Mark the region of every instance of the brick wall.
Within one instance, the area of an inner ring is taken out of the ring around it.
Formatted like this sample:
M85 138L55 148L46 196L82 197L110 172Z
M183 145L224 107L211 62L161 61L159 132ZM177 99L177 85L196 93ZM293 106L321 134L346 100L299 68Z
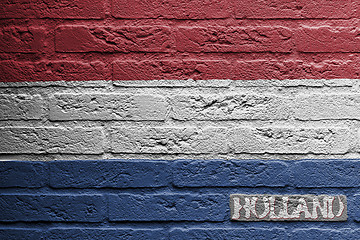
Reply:
M31 161L17 162L0 162L0 170L3 174L0 186L4 192L0 197L1 222L6 225L0 228L0 236L4 239L22 239L32 235L37 239L122 239L231 239L240 237L246 239L326 239L330 236L340 235L334 239L359 239L360 231L354 228L360 219L360 215L357 209L360 199L360 195L354 193L360 185L360 177L358 173L360 161L338 160L269 161L253 160L180 160L170 161L138 160L134 161L122 160L62 161L38 162ZM235 191L239 191L247 193L262 192L279 194L290 193L325 193L330 194L345 193L348 197L350 212L348 222L339 224L299 223L250 223L242 224L229 222L228 195ZM26 223L26 229L18 223Z
M0 2L0 81L106 80L194 79L314 79L359 78L359 59L360 45L358 23L360 12L360 3L355 0L303 0L299 1L279 0L270 1L254 0L170 0L166 1L154 0L143 1L137 0L77 0L47 1L33 0L10 0Z
M218 80L189 80L52 82L0 83L1 116L0 123L0 158L5 161L0 161L0 239L233 239L355 239L359 239L360 169L359 113L359 87L358 80L268 80L246 81ZM233 193L252 194L312 194L345 195L348 200L348 220L344 222L236 222L230 221L229 196Z
M98 0L7 0L0 3L0 239L12 240L27 239L241 239L360 239L360 123L360 44L359 31L360 3L355 0L272 0ZM285 194L346 195L348 221L340 222L235 222L230 220L230 194Z

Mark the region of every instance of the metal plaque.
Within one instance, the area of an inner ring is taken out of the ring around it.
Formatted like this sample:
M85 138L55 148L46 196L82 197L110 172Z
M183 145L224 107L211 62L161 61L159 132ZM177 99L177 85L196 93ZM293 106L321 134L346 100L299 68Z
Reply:
M346 196L342 195L328 196L330 195L270 195L266 194L262 195L255 195L233 194L230 197L231 220L238 221L347 221L347 201Z

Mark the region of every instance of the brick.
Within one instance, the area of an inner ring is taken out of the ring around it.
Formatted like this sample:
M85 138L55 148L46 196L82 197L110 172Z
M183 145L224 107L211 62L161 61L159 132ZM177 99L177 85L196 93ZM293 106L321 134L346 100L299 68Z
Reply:
M317 62L311 62L296 60L297 61L288 60L284 61L270 60L256 60L246 61L240 60L235 62L233 73L233 79L251 80L266 79L282 80L289 79L322 79L347 78L359 78L360 75L358 63L355 61L333 60L329 60Z
M0 76L0 82L27 81L58 81L62 80L69 81L79 80L83 81L92 80L105 80L110 79L110 74L107 72L105 64L98 61L94 62L64 61L51 61L29 62L7 61L0 61L0 72L3 72Z
M43 151L45 151L48 140L46 140L46 128L42 128L12 127L6 128L0 128L0 134L3 138L0 138L0 153L15 153L19 154L24 153L40 153Z
M0 120L24 120L41 119L44 111L45 105L44 101L40 95L16 94L0 94L0 110L1 114L0 116Z
M228 120L240 120L244 119L249 120L259 120L288 119L291 114L290 102L288 99L273 95L238 94L226 95L219 94L213 95L194 94L192 95L177 95L171 98L170 100L172 108L171 117L174 119L183 121L186 120L207 120L211 121Z
M84 0L77 0L69 1L67 0L60 2L56 0L48 0L44 1L38 0L10 0L8 1L4 1L0 3L0 18L49 18L72 19L100 19L105 17L104 5L104 1Z
M179 27L176 36L176 47L178 51L185 52L281 52L285 53L291 51L293 47L293 34L290 29L283 27L224 27L211 26L207 27Z
M292 182L295 187L310 187L314 188L329 187L360 187L360 177L358 171L360 168L360 161L346 160L307 160L295 163L292 169Z
M78 127L74 128L44 127L38 127L34 128L30 127L4 127L0 129L0 134L3 138L0 138L0 153L14 153L18 154L25 153L33 153L37 154L42 153L57 153L90 154L98 154L103 153L103 139L104 137L101 128L82 128Z
M50 119L53 120L130 120L165 120L168 105L165 98L161 96L153 95L116 94L90 93L84 94L56 94L51 96L50 101Z
M356 222L360 222L360 207L359 209L360 201L360 194L356 194L354 197L352 204L352 209L350 211L353 215L354 219ZM360 235L360 231L358 234Z
M126 160L116 160L104 161L100 160L94 161L83 160L77 161L67 161L63 160L50 162L50 185L54 188L102 188L106 187L121 188L155 187L167 186L169 182L169 175L170 175L167 162L163 161L138 161L134 160L130 161Z
M70 129L61 129L49 128L45 131L48 133L49 139L48 149L47 152L52 153L61 153L94 154L99 154L103 153L104 135L101 128L83 128L78 127Z
M299 61L280 61L258 60L246 61L240 60L235 62L234 66L233 75L233 79L253 80L264 79L278 79L282 80L287 79L295 79L299 78L304 75L301 70L302 69L298 66L302 63Z
M351 142L353 141L353 137L348 129L342 128L303 128L267 127L269 128L262 127L260 128L236 128L232 130L230 134L231 148L237 153L282 153L295 154L300 153L304 154L308 153L321 154L342 154L349 151Z
M232 68L230 62L222 60L158 60L146 60L144 61L117 61L113 63L113 74L114 80L159 80L163 79L167 80L180 79L180 80L193 79L197 80L201 79L205 80L214 79L226 79L231 78Z
M70 26L61 26L56 29L55 42L57 52L139 52L169 52L175 43L170 28L166 26L134 26L112 27L94 27L92 28L85 26L68 25Z
M273 228L269 229L259 228L254 228L250 227L245 229L241 228L209 228L189 228L188 229L178 228L173 229L170 233L170 238L173 240L178 240L185 239L189 240L206 239L228 239L226 240L235 239L272 239L283 240L288 239L285 229Z
M112 15L117 18L129 18L133 19L150 18L184 19L208 19L225 18L229 17L231 12L229 0L210 0L206 2L199 0L186 0L182 1L170 0L165 2L160 0L143 1L139 0L112 0Z
M197 153L226 153L228 149L227 143L226 128L209 128L199 129L191 127L146 127L142 128L135 127L131 128L112 128L110 132L110 140L111 152L118 153Z
M26 161L0 161L0 176L1 174L0 183L0 187L4 188L11 187L20 187L29 188L38 187L42 187L47 185L48 179L47 167L44 163L40 162Z
M349 28L343 27L335 28L327 26L313 27L303 26L295 33L296 45L297 51L304 52L345 52L343 53L352 52L360 52L360 48L359 29L355 28Z
M298 1L280 0L267 1L257 0L235 0L235 12L236 18L263 19L306 19L310 18L321 19L335 19L342 18L347 19L353 16L354 12L354 7L351 0L330 1L326 0L296 0Z
M310 79L339 79L343 78L358 79L360 75L359 66L358 61L351 61L339 60L328 60L320 62L305 62L300 65L301 76L297 78Z
M348 93L346 94L316 94L300 95L295 98L293 108L295 113L294 115L296 119L305 120L316 120L339 119L360 119L360 94L355 94Z
M109 209L113 209L109 213L109 217L110 221L223 221L226 217L227 202L224 195L216 194L196 195L198 194L143 194L141 195L125 194L119 195L109 195Z
M178 187L232 187L236 186L249 187L266 186L271 187L280 186L284 186L288 184L289 177L287 164L276 161L242 160L180 160L173 163L173 184Z
M0 228L0 239L12 240L27 239L43 239L44 235L44 233L42 230L38 229L31 229L13 228Z
M101 195L48 195L44 194L40 195L10 195L4 194L0 196L0 208L1 212L0 219L1 222L10 222L23 221L27 222L36 221L67 222L100 222L104 219L106 211L106 203L105 198Z
M43 52L46 45L45 41L46 37L46 32L44 28L36 27L28 27L12 26L7 27L2 27L0 30L0 52L15 53L34 53Z
M168 239L166 231L163 229L134 229L128 228L124 229L116 228L52 228L49 232L46 239L61 240L66 240L70 239L75 240L89 240L100 239L113 240L124 239L128 240L149 239L155 239L164 240Z
M293 231L290 235L291 239L297 240L306 239L322 240L325 239L344 239L355 240L360 238L360 231L356 229L348 229L350 228L338 229L334 230L334 229L315 228L312 228L308 229L297 229Z

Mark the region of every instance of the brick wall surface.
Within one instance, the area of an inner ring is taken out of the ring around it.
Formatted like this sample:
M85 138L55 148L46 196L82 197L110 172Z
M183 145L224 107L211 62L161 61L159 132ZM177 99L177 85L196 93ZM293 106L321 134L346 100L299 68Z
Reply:
M303 0L299 1L281 0L266 1L258 0L169 0L165 1L155 0L85 0L63 1L49 0L9 0L0 2L0 81L109 80L193 79L247 79L314 79L359 78L360 45L358 23L360 12L360 3L355 0Z
M359 36L360 2L356 0L151 0L9 0L0 2L0 240L30 239L102 239L175 239L360 239L360 83L360 40ZM286 194L343 195L347 197L347 220L343 222L240 222L230 221L230 194Z
M341 79L337 80L266 80L246 81L224 80L185 80L123 81L26 82L0 83L1 116L0 123L0 239L236 239L359 239L360 165L359 84L357 80ZM311 194L346 195L348 204L346 222L234 222L230 220L229 196L236 193L247 194Z

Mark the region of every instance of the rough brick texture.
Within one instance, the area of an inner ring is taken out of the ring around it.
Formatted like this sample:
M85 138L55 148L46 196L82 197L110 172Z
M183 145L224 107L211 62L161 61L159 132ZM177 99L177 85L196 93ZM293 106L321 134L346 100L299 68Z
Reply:
M0 37L0 52L17 53L40 53L44 51L45 46L46 32L44 28L36 27L22 27L12 26L10 27L5 27L1 28Z
M164 128L116 128L111 131L111 144L112 152L125 153L141 152L144 153L162 153L166 152L179 153L206 153L217 152L224 153L227 151L226 140L226 129L222 128L209 128L205 129L187 128Z
M0 221L4 222L25 221L25 222L32 221L69 222L67 221L76 222L101 222L104 218L106 209L105 206L105 198L100 195L46 195L42 194L30 195L26 194L18 195L9 195L5 194L0 196L0 202L1 204L0 209L2 213L0 217Z
M147 60L143 61L117 61L113 63L113 76L114 80L141 80L164 79L196 79L194 80L203 79L230 79L232 76L232 67L229 61L215 60L208 60L204 61L198 60L172 60L152 61Z
M130 27L125 26L120 28L116 27L101 27L91 28L84 26L62 26L56 29L56 37L55 39L56 51L61 52L167 52L174 46L174 41L171 35L170 28L165 26L152 26Z
M355 208L351 209L354 211L354 219L356 222L360 222L360 211L358 205L359 207L360 195L360 194L356 194L354 197L353 204L354 202L353 207Z
M184 19L210 19L225 18L229 17L231 13L230 6L230 2L227 0L217 0L204 1L200 0L186 1L180 1L172 0L164 2L160 0L145 1L137 0L112 0L112 13L115 18L129 18L133 19L152 18Z
M104 5L104 1L84 0L63 1L49 0L44 1L36 0L29 0L25 1L21 0L11 0L7 1L3 1L0 5L0 18L45 18L75 19L100 19L105 17Z
M293 181L295 186L300 187L310 187L314 188L331 187L360 187L360 179L358 175L358 170L360 167L360 161L342 160L329 160L328 162L320 161L309 160L307 161L302 161L298 162L294 165L293 176Z
M290 29L282 27L257 27L253 28L227 27L218 27L214 26L212 27L181 27L178 29L176 38L177 42L177 50L184 52L290 52L292 47L292 38L293 34Z
M52 127L30 128L32 127L9 127L5 128L0 128L0 134L2 137L0 141L0 153L39 153L43 152L52 153L71 153L94 154L103 152L103 135L100 128L75 128L71 129Z
M8 61L0 61L0 70L4 74L0 75L0 79L2 82L21 81L52 81L67 80L71 81L98 80L109 80L109 75L106 71L105 64L98 61L94 62L72 61L46 61L32 62L12 61L6 60Z
M234 64L232 79L242 79L246 80L261 79L282 79L280 80L289 79L325 79L348 78L358 78L360 73L358 69L358 64L356 61L346 60L338 60L334 60L314 61L292 60L279 61L273 60L255 60L247 61L239 60Z
M335 154L346 153L350 148L350 144L352 140L349 133L349 130L340 128L303 128L299 129L295 128L285 128L276 126L269 128L236 128L231 132L230 137L231 145L235 152L240 153L244 152L259 153L326 153Z
M288 182L289 178L287 165L280 162L250 161L246 160L238 161L209 161L211 160L202 161L198 160L190 161L182 160L184 161L178 161L174 164L173 175L174 173L173 182L176 186L183 187L204 187L208 186L212 187L219 186L223 187L226 186L232 187L239 186L285 186Z
M359 30L356 23L360 12L360 4L353 0L301 0L297 1L281 0L266 1L258 0L170 0L164 1L116 0L102 1L86 0L63 1L49 0L9 0L0 3L0 60L1 82L25 81L124 80L189 79L201 80L216 79L250 80L261 79L326 79L359 78ZM67 67L55 67L60 63Z
M360 220L358 208L360 198L357 192L359 185L358 171L360 160L316 160L296 161L274 160L240 160L108 160L50 161L46 162L30 161L2 161L0 167L0 171L5 180L0 185L0 238L5 239L19 239L31 237L35 239L157 239L232 239L236 238L253 239L325 239L336 237L335 239L358 239L359 230L348 228ZM289 225L285 230L280 224L270 229L267 224L259 223L255 225L250 222L235 229L235 222L230 223L229 208L229 195L235 193L261 192L267 194L289 194L309 191L309 186L314 194L321 195L330 188L330 195L346 194L348 198L349 220L337 223L340 227L329 232L327 223L320 226L305 222ZM51 223L51 227L45 228L38 222ZM11 226L17 222L25 222L27 225Z
M296 105L295 111L294 113L296 118L302 120L315 120L338 119L359 119L360 117L358 108L360 108L360 104L359 103L360 99L358 94L351 94L325 94L320 96L310 95L305 95L299 96L295 99Z
M235 13L237 18L262 19L311 19L315 18L320 19L335 19L339 18L346 19L354 16L354 11L355 5L353 1L349 0L332 1L322 0L300 0L296 1L280 0L269 1L253 0L235 0Z
M22 119L26 120L37 119L41 119L42 115L45 105L44 101L40 95L16 94L0 94L0 110L1 114L0 116L0 120L17 120Z
M306 239L310 238L315 240L328 239L347 239L354 240L359 238L360 236L360 231L358 230L341 229L337 230L329 229L323 229L314 228L310 229L304 229L296 230L292 233L291 234L291 239L299 240L302 239Z
M11 240L24 239L41 239L44 237L44 233L42 230L36 229L31 229L11 228L0 228L0 238L3 239Z
M276 119L289 119L291 111L290 101L284 98L280 98L277 96L267 95L260 95L244 94L242 95L182 95L174 96L171 100L173 113L172 118L178 120L231 120L252 119L254 120L259 119L263 120Z
M140 95L118 94L93 94L59 94L52 96L50 104L50 119L53 120L164 120L167 112L168 105L164 97L153 95Z
M219 187L282 187L289 186L299 188L322 188L326 187L339 188L354 188L359 187L359 179L357 172L360 162L359 160L317 160L311 159L299 161L270 160L172 160L112 160L61 160L45 162L33 161L2 161L0 170L4 179L1 183L0 188L38 188L48 186L59 189L74 188L95 188L99 189L106 188L158 188L173 185L178 188ZM127 195L119 197L132 197Z
M360 220L359 173L360 146L359 101L360 55L359 29L360 5L357 0L165 0L3 0L0 4L0 239L251 239L359 239L358 224ZM230 220L229 194L320 195L342 195L347 197L347 221L334 223L293 222L289 223L235 222Z
M311 27L305 26L298 30L296 41L298 50L302 52L360 52L359 42L360 44L359 35L359 29L355 28L332 28L327 26L315 27ZM318 41L313 41L314 38Z
M225 128L213 128L199 129L191 127L188 128L158 127L156 128L115 128L111 130L111 151L115 153L133 153L137 152L144 153L163 153L167 152L176 153L209 153L213 152L224 153L228 151L228 147L226 143L227 139Z
M110 221L182 221L186 220L191 221L223 221L225 218L225 214L227 202L225 197L217 194L205 195L176 194L150 195L143 195L123 194L121 195L113 195L109 196L109 208L114 210L110 212L109 217Z
M163 161L111 161L97 161L55 161L50 164L50 185L55 188L66 188L70 187L77 188L100 188L104 187L125 188L154 187L168 186L169 178L168 164Z
M116 240L119 239L135 240L140 239L155 239L164 240L168 239L168 234L162 229L134 229L128 228L126 229L116 228L59 228L54 228L49 231L46 236L49 237L46 239L57 240L64 240L68 239L79 240L87 240L98 239Z
M137 153L141 159L153 156L168 160L167 156L189 159L207 158L220 159L227 155L234 159L263 156L281 158L281 154L296 155L286 159L314 158L314 154L324 158L343 156L353 158L359 153L360 145L358 138L360 130L355 121L359 119L357 84L356 80L335 80L241 81L222 80L188 81L165 80L163 81L82 82L20 83L4 83L0 88L0 98L2 114L0 118L0 153L13 155L32 154L44 156L49 154L61 160L61 154L79 155L90 154L102 158L101 154L114 157L137 158Z
M20 187L27 188L38 187L42 187L46 185L48 180L49 175L47 171L47 167L44 163L38 162L29 162L25 161L13 162L2 161L0 164L0 172L1 176L0 183L0 187Z
M284 240L288 238L284 230L276 228L270 230L270 229L253 228L245 229L218 228L218 229L204 229L198 228L200 229L196 229L189 228L191 229L175 229L170 233L171 239L177 240L186 239L192 240L209 238L210 239L238 239L236 238L243 239L277 239Z
M318 62L299 60L278 60L239 60L234 63L227 60L176 60L151 60L137 61L133 60L127 61L115 61L113 64L113 80L126 80L179 79L183 80L188 79L200 80L205 79L241 79L245 80L264 79L299 79L303 78L314 79L358 78L360 75L359 65L357 61L345 60L326 60Z

